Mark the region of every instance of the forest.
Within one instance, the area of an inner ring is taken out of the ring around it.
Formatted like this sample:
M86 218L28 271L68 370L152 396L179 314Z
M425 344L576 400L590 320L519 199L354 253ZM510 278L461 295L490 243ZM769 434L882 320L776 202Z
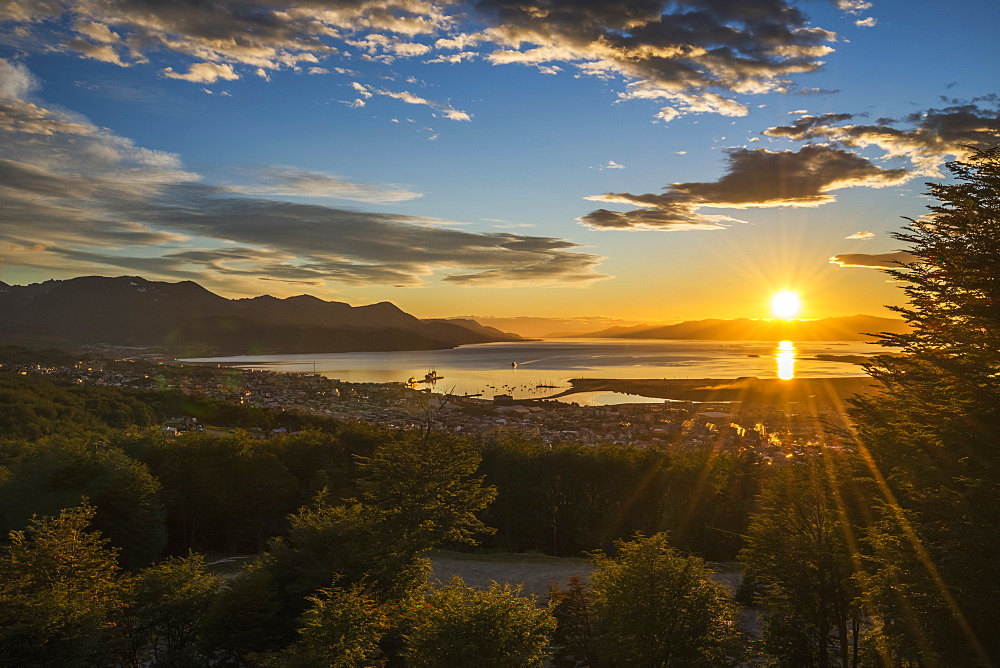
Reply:
M184 394L78 386L0 371L0 621L0 666L332 666L574 666L720 666L855 667L990 666L999 661L1000 579L992 563L1000 549L1000 281L995 260L1000 250L1000 149L991 149L949 165L955 182L928 186L937 203L895 236L916 259L888 272L905 290L906 305L895 309L912 329L881 338L906 354L876 357L867 369L882 391L854 399L840 449L817 446L808 458L771 465L752 455L709 446L697 452L602 445L549 445L517 437L490 444L442 433L403 431L215 402ZM597 567L589 581L573 581L539 601L506 584L477 590L458 580L430 583L428 557L434 549L589 556ZM714 562L739 562L745 577L735 599L711 579ZM173 437L158 430L167 418L193 416L219 430ZM757 611L760 627L750 634L738 622L741 608ZM250 428L286 426L289 433L257 439Z

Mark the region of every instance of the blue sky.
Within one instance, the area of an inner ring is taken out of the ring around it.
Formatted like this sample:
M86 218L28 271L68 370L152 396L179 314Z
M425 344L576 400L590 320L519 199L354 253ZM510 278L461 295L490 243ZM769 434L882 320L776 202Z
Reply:
M195 280L225 296L310 294L355 303L389 300L418 315L599 316L626 321L766 316L770 295L783 288L801 292L807 318L873 312L901 299L899 287L868 266L887 262L900 246L887 234L925 210L924 182L941 176L944 161L965 155L962 145L993 146L1000 136L998 85L1000 6L988 0L922 6L887 0L826 2L498 0L468 3L415 0L226 0L199 2L14 0L0 9L0 280L18 284L89 274L135 274L158 280Z

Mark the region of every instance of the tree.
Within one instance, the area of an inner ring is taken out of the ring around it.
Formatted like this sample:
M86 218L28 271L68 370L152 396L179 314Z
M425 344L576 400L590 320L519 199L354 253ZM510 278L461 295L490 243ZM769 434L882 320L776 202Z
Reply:
M56 666L70 668L111 664L117 637L111 616L122 604L116 551L107 546L108 541L97 532L86 531L97 510L85 503L77 507L63 510L55 517L34 518L26 531L10 532L10 543L0 557L0 654L6 666Z
M203 620L223 582L222 578L209 572L201 554L171 558L144 569L129 581L123 600L123 605L116 620L126 641L123 653L125 665L134 667L147 666L163 667L196 665L200 662L197 643Z
M455 577L449 583L428 593L424 599L416 604L412 612L413 623L406 637L406 663L413 668L526 668L540 665L547 654L548 635L555 629L555 621L548 608L539 608L534 599L523 597L519 588L493 583L486 592L466 586L460 577Z
M475 476L482 458L467 440L445 434L433 434L418 438L410 434L401 434L377 447L370 458L359 458L361 499L364 504L382 513L385 527L400 544L408 544L415 550L422 551L447 541L475 544L477 535L492 532L477 516L497 495L494 487L483 485L483 476Z
M84 496L97 509L92 523L118 550L124 566L134 568L146 565L158 558L165 544L164 513L159 497L160 483L143 464L127 456L123 451L100 440L53 435L15 450L11 445L4 449L9 461L10 478L0 488L0 505L3 509L3 520L10 529L22 529L33 514L49 515L78 504Z
M763 646L773 665L853 668L859 663L861 621L864 616L856 602L859 595L854 577L858 560L855 542L843 502L835 463L829 455L823 454L781 469L770 481L761 497L759 508L751 518L746 544L739 558L745 565L745 574L761 594L759 602L764 610Z
M483 486L481 478L474 475L480 458L467 442L443 434L417 439L402 435L377 447L370 458L359 458L361 499L332 500L325 490L288 519L292 528L285 537L273 540L255 568L237 579L223 595L212 624L219 643L235 651L240 631L226 622L226 617L245 615L248 607L230 604L230 600L245 599L258 606L261 614L275 617L266 641L251 642L255 650L275 649L273 640L292 639L295 619L306 610L308 597L333 584L348 589L360 587L379 604L396 604L414 595L425 585L430 569L427 551L445 541L473 542L475 532L488 530L476 516L494 496L493 488Z
M912 221L897 236L914 258L888 274L904 284L908 305L894 308L913 328L909 333L880 336L883 344L902 348L903 357L879 356L867 370L884 388L881 394L857 400L853 413L861 445L882 498L881 519L868 531L876 572L868 584L881 607L879 624L886 660L945 665L980 665L1000 661L1000 636L994 631L1000 622L1000 575L982 565L993 562L1000 548L1000 372L1000 165L1000 148L975 151L967 160L947 163L955 182L928 185L937 202L926 216ZM897 564L913 564L913 570L899 570Z
M591 627L590 612L592 605L591 595L584 581L576 575L569 579L566 588L562 588L555 582L549 583L549 605L556 622L556 627L551 639L553 651L551 665L557 668L572 668L594 664L592 645L593 634Z
M306 597L312 605L300 616L299 639L268 664L283 668L312 668L316 666L331 668L350 668L372 665L366 662L378 653L380 639L387 629L388 624L386 612L359 588L344 589L335 587L321 589L315 596Z
M711 580L711 572L700 558L683 555L669 545L668 535L661 533L618 544L618 557L610 557L599 553L594 557L597 568L591 578L593 605L591 618L598 666L630 666L636 668L715 668L738 665L742 656L743 640L735 625L735 607L726 591Z

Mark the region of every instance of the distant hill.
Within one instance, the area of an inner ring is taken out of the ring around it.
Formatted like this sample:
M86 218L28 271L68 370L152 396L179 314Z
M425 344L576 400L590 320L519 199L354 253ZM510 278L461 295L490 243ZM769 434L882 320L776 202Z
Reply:
M604 316L553 317L525 316L504 317L477 315L465 315L448 318L450 320L461 319L472 320L482 325L491 327L506 332L514 332L524 337L535 338L568 338L611 327L622 327L641 326L648 328L663 325L662 321L646 321L626 320Z
M712 319L687 321L672 325L657 327L622 328L616 327L576 336L590 338L629 338L685 340L805 341L826 340L868 340L873 338L868 334L885 332L900 333L907 331L907 325L903 320L865 315L856 315L815 320L757 320L744 318L730 320Z
M226 299L189 280L176 283L151 281L136 276L108 277L89 276L21 286L0 284L0 343L47 347L77 348L90 346L151 347L173 354L216 355L442 349L464 344L520 340L519 336L461 320L424 322L386 301L360 307L305 295L281 299L266 295L247 299Z

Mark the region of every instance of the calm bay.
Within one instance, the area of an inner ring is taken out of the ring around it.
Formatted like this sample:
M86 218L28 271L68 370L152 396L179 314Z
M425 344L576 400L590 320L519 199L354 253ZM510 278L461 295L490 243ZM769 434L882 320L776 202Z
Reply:
M551 339L535 341L467 345L445 350L239 356L190 359L186 361L289 372L317 373L348 382L404 382L411 378L421 382L428 373L435 372L442 378L433 383L419 382L417 387L429 387L434 391L488 397L507 393L517 398L536 398L550 396L568 388L572 378L664 379L756 377L760 378L865 376L860 365L836 358L855 358L887 352L882 346L856 341L814 341L793 343L733 341L696 341L620 339ZM609 392L579 393L568 399L581 404L611 404L631 402L662 402L658 399Z

